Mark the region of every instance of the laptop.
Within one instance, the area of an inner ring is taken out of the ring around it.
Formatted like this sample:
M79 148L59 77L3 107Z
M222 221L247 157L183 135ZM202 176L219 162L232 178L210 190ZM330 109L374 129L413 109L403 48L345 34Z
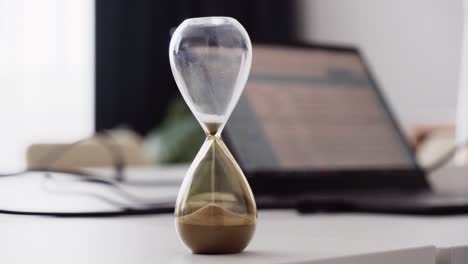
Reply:
M419 166L412 150L387 102L360 51L354 47L297 43L254 43L252 69L245 89L223 132L223 137L248 179L260 208L297 208L303 212L328 211L357 211L432 214L442 214L468 212L468 198L450 195L439 195L432 192L424 170Z

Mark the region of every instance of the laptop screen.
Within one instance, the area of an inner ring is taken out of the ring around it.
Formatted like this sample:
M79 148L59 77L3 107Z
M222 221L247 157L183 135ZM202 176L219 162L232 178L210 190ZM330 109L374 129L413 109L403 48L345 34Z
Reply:
M264 170L286 170L341 169L365 169L410 168L415 166L413 156L406 141L402 137L359 53L353 49L326 48L322 47L253 45L253 62L249 80L242 96L224 130L230 148L243 169L247 171Z

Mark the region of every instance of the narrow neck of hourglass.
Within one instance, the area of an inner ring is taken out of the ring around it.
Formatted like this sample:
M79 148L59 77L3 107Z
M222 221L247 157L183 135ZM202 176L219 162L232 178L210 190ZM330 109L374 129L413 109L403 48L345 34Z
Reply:
M224 127L225 123L225 119L226 118L217 116L214 119L211 115L209 119L205 116L201 118L200 117L199 121L204 131L207 136L211 135L212 136L220 136Z
M211 124L205 124L205 127L203 128L206 135L206 136L219 137L220 137L222 131L224 127L225 126L218 126Z

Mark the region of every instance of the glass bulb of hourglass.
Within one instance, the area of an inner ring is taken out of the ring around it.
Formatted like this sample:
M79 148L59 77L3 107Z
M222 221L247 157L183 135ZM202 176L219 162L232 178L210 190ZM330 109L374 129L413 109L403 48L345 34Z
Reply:
M250 40L244 28L234 19L226 17L207 17L205 18L196 18L185 20L177 29L172 38L170 48L170 60L174 77L182 95L191 110L207 134L213 134L220 133L237 102L244 88L250 69L252 56Z
M182 241L195 253L234 253L242 251L247 245L254 233L257 217L257 213L254 198L245 176L221 138L221 133L244 88L250 69L252 56L250 40L246 31L236 19L225 17L206 17L185 20L175 31L170 44L169 54L171 67L175 80L184 99L204 130L207 136L205 141L186 174L178 195L175 212L177 229Z

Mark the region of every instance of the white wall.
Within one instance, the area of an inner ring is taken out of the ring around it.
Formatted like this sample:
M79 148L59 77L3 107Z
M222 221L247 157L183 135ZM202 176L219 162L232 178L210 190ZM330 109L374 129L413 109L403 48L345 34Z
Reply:
M303 0L300 13L301 36L306 40L351 44L358 45L363 51L394 110L407 130L416 124L454 123L456 111L456 98L458 82L462 25L462 0L318 0Z
M94 0L0 0L0 173L6 170L15 170L24 166L25 149L30 143L45 142L58 142L74 140L91 134L94 127Z

